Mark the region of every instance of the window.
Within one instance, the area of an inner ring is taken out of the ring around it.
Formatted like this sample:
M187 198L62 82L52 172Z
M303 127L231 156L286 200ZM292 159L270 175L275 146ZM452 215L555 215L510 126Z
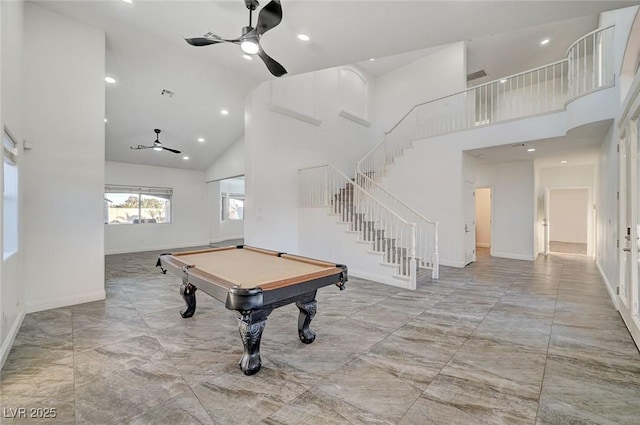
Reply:
M229 194L228 205L228 216L229 220L243 220L244 199L244 195L238 194Z
M3 194L3 254L5 259L18 251L18 176L16 143L5 128L3 136L4 181Z
M243 212L244 208L244 194L228 194L223 192L221 195L221 218L223 221L228 220L243 220L244 216Z
M104 220L105 224L134 224L167 223L171 223L171 214L172 188L142 187L134 187L110 185L105 188L105 196L104 200L105 206Z

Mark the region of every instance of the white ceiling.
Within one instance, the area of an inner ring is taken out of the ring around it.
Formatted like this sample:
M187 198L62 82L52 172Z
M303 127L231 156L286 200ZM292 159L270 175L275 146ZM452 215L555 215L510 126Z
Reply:
M188 45L182 38L200 36L210 30L226 39L239 36L242 27L248 24L248 12L242 0L224 1L160 1L134 0L131 5L120 0L100 1L66 1L44 0L36 3L58 13L104 29L107 42L106 73L118 81L107 87L106 160L202 170L244 133L244 97L258 85L273 78L260 60L245 61L238 46L225 44L197 48ZM467 60L468 72L485 69L489 76L472 83L481 83L561 59L572 41L597 27L597 14L602 11L640 4L630 0L510 1L354 1L282 0L283 21L260 40L264 50L294 75L340 65L357 63L372 75L377 76L417 59L436 46L463 40L468 42ZM163 129L159 139L165 146L183 150L191 159L165 152L129 150L130 145L149 144L155 139L154 128ZM299 41L296 36L301 31L312 37L309 42ZM552 42L540 49L539 40L548 36ZM172 98L161 95L163 88L176 92ZM223 107L230 112L226 117L219 114Z

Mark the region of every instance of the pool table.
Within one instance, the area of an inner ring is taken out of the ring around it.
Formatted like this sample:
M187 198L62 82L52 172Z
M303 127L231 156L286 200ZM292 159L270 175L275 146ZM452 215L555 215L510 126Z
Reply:
M186 309L180 313L184 319L194 315L196 308L196 289L200 290L220 301L225 303L226 308L238 312L239 330L244 349L239 365L244 375L256 374L261 368L260 343L266 320L274 309L294 302L299 309L298 334L301 341L306 344L312 343L317 335L308 327L316 312L316 293L318 288L334 284L343 290L347 279L347 266L284 253L242 245L166 254L160 254L156 264L164 274L168 270L182 278L180 292L186 302Z

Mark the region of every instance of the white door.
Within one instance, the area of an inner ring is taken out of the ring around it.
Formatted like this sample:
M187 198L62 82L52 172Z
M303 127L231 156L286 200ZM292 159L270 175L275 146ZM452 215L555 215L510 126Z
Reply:
M544 203L543 207L544 209L544 216L542 225L543 227L543 238L544 246L543 250L545 256L549 255L550 251L550 190L545 188L544 199Z
M465 182L464 198L465 204L464 245L465 243L465 264L468 264L476 260L476 240L475 217L476 208L475 191L475 185L469 182Z
M625 130L619 146L619 164L620 168L619 183L619 234L618 238L619 254L619 279L617 291L618 297L619 311L636 343L640 343L640 322L638 302L639 293L638 284L639 269L640 265L638 252L640 248L640 233L638 227L640 223L640 184L638 171L640 167L640 149L638 135L638 122L630 122Z

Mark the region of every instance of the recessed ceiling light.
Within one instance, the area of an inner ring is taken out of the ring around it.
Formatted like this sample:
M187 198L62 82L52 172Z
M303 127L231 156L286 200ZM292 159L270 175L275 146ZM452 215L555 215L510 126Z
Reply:
M247 60L251 60L253 59L252 56L248 55L249 54L245 54L244 53L243 58Z
M528 147L527 152L533 152L537 150L534 148L529 148Z
M104 122L106 123L108 121L107 118L104 118Z
M310 39L310 37L308 35L301 33L297 35L298 38L303 41L309 41Z
M229 113L229 111L225 109L223 109L219 112L223 115L228 115Z
M370 58L369 60L370 62L375 61L375 58Z
M545 45L549 43L550 41L550 39L546 38L547 39L543 39L540 43L540 45Z
M198 138L197 141L199 142L203 142L206 140L203 138Z
M183 156L183 160L188 160L189 158L189 156Z
M106 78L105 76L105 81L110 84L112 84L116 82L117 81L113 78L108 76Z
M564 164L568 163L568 161L566 160L562 160L560 161L559 162L559 163Z

